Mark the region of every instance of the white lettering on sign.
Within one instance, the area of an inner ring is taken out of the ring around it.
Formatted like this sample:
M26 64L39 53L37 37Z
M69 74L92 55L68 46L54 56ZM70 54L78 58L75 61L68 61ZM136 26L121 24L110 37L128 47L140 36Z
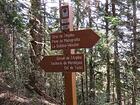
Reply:
M51 62L51 65L55 66L62 65L62 62Z
M78 47L80 45L77 43L72 43L74 44L68 43L70 44L57 44L56 46L52 46L52 48L60 48L61 50L61 48L74 47Z
M75 34L62 34L64 35L61 34L56 37L57 36L52 34L51 37L53 38L51 40L52 48L56 49L54 48L57 48L58 49L70 47L78 47L80 42L80 38L75 36Z
M60 56L56 57L56 60L51 62L51 66L62 66L65 71L70 70L83 70L84 68L84 63L83 62L84 58L83 57L85 56L81 55L83 56L79 55L71 55L69 56Z
M65 44L66 41L66 43L70 43L79 42L80 40L80 38L76 38L74 39L65 39L63 40Z
M64 24L69 23L69 19L61 19L61 23Z

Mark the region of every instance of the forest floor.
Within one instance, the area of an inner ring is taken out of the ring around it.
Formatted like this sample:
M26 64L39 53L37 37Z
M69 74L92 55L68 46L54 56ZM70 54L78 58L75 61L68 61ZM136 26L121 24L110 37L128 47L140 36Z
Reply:
M18 91L14 88L11 87L13 86L10 86L7 80L7 76L8 72L0 72L0 105L59 105L55 103L55 104L47 100L45 100L47 99L43 97L39 95L38 95L35 97L30 97L30 98L24 95L20 92L16 92Z

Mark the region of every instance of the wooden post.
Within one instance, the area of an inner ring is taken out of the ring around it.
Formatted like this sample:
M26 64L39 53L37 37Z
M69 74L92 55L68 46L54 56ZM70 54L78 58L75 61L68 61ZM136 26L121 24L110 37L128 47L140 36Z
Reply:
M74 72L68 72L66 73L65 74L65 99L66 105L77 105L77 101L76 88L76 77Z
M77 101L76 88L76 76L75 72L65 72L64 75L65 91L65 101L66 105L77 105ZM69 31L73 31L73 24L72 26L73 22L72 24L73 17L72 8L68 5L63 5L65 6L61 6L60 9L60 19L61 31L64 32ZM74 54L75 54L75 50L74 49L70 50L71 49L65 49L63 53L65 54L63 55ZM66 12L64 13L68 15L67 16L63 16L63 12Z

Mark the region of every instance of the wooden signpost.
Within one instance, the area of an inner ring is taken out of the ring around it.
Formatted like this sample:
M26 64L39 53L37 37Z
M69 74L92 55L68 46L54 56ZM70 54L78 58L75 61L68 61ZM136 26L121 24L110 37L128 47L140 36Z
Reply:
M71 49L82 48L90 48L97 43L97 42L100 38L97 34L90 29L81 30L75 31L73 31L72 18L72 10L70 6L68 5L64 5L60 7L60 20L61 28L62 32L56 33L52 33L51 36L51 49L54 50L58 50L62 49L64 51L64 55L51 56L47 56L43 58L41 62L39 63L40 67L46 71L47 72L64 72L65 80L65 99L66 105L77 105L76 86L76 79L75 72L83 72L85 67L84 55L82 54L75 54L75 50L71 50Z

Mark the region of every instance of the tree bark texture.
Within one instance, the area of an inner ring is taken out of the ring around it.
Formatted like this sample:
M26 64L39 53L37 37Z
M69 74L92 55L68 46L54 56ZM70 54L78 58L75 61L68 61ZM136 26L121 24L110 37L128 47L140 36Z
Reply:
M113 29L114 33L113 34L115 35L114 48L114 69L115 77L116 89L117 101L118 105L122 105L121 99L122 99L121 93L121 89L120 74L120 68L118 58L119 60L118 49L118 38L117 34L118 34L116 25L114 25ZM116 9L115 4L117 1L116 0L112 0L112 11L113 17L116 17Z
M105 21L106 25L105 26L106 32L106 36L107 42L106 42L108 49L106 57L107 67L107 83L106 92L106 96L107 100L105 101L110 102L110 87L111 89L110 84L110 61L109 48L108 44L109 44L108 36L109 28L109 23L106 17ZM109 3L108 5L108 0L106 0L105 9L105 16L107 17L109 13L108 12L108 7Z
M132 95L132 105L136 105L137 91L137 50L136 43L137 45L136 41L137 37L136 32L136 0L134 0L132 1L133 9L133 47L132 51L133 57L133 63L132 70L134 75L133 80Z

